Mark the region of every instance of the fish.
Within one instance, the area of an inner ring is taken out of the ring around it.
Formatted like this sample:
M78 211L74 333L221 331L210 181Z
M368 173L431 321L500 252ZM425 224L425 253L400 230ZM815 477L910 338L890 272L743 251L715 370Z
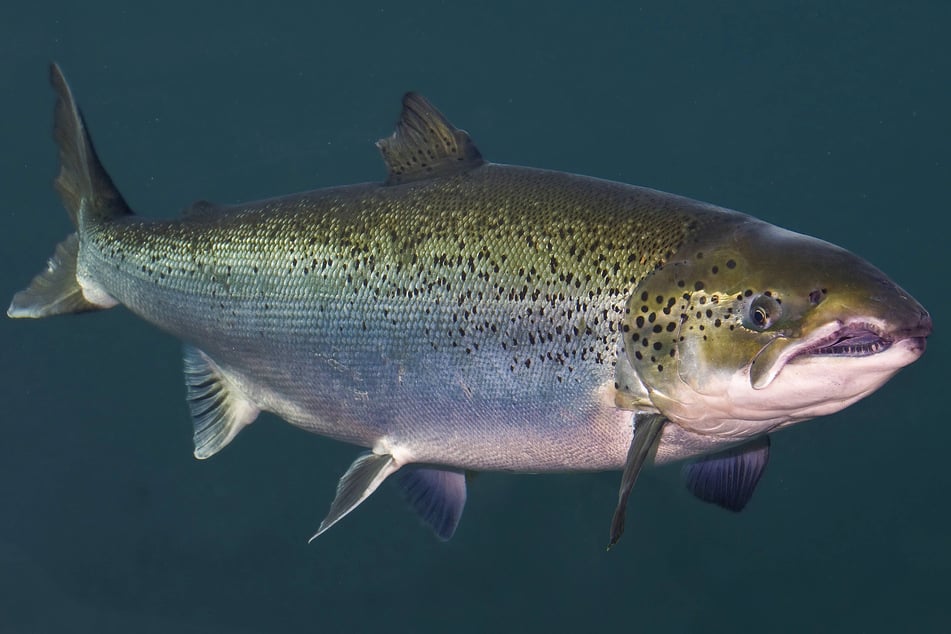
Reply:
M492 163L484 158L473 140L419 94L406 93L395 131L377 143L388 173L384 181L332 187L229 206L198 200L173 219L151 219L133 213L99 159L60 66L52 64L49 77L56 96L53 127L61 165L54 183L74 228L30 284L12 297L9 318L38 318L121 307L183 341L184 377L197 459L216 455L263 412L271 412L298 428L364 449L339 480L333 501L313 540L355 509L391 475L420 519L441 541L451 539L461 521L470 474L485 471L528 473L622 471L608 547L621 539L630 494L644 466L683 461L686 487L696 498L736 512L746 507L767 465L772 433L801 421L830 415L869 395L923 354L933 324L928 311L880 270L843 248L721 207L652 189L556 171Z

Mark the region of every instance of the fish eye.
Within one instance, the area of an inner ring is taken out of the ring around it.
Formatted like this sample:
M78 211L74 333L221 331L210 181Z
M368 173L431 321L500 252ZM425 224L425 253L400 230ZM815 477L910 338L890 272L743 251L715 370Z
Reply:
M769 328L778 321L781 315L781 306L777 300L768 295L758 295L750 304L745 325L754 330L762 331Z

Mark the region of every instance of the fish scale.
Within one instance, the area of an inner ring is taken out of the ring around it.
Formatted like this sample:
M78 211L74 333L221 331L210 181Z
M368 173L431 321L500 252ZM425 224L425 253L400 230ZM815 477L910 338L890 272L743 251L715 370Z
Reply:
M372 447L384 434L430 460L438 458L417 438L433 427L433 443L443 434L455 437L459 458L440 449L439 460L457 459L460 467L485 468L510 459L498 450L488 455L472 435L496 440L494 427L536 426L537 415L551 415L548 428L578 426L581 436L588 419L566 420L565 411L574 409L575 393L558 389L566 381L594 399L601 385L612 382L618 327L630 289L674 252L709 206L684 201L675 212L662 207L667 195L554 172L485 164L462 175L436 181L384 187L369 185L322 190L293 197L223 208L203 204L183 221L146 221L134 216L101 226L85 240L78 256L81 276L97 280L119 303L204 351L220 365L241 376L251 397L288 420L324 435ZM587 465L593 451L576 448L533 469L598 468L622 458L606 455ZM444 408L456 406L460 395L469 403L465 414L447 423ZM629 235L637 235L643 251L631 253ZM373 411L372 403L385 404L386 416ZM293 357L295 371L287 371L287 356ZM419 416L426 403L431 417ZM630 434L626 425L616 435Z

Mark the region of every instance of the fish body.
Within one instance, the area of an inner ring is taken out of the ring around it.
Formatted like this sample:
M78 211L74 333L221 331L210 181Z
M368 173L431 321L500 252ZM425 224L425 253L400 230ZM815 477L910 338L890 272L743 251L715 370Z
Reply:
M641 465L712 454L732 468L754 455L766 467L762 438L779 427L836 411L869 393L921 354L932 323L926 311L877 269L842 249L729 210L663 192L566 173L487 163L469 139L419 96L407 95L395 135L379 143L390 174L386 183L336 187L232 206L198 202L175 220L148 220L132 214L100 164L65 80L54 66L52 83L59 93L55 129L63 167L56 183L78 231L61 244L46 270L13 299L11 317L37 317L121 305L185 342L185 369L198 458L209 458L265 410L311 432L371 449L345 473L321 532L343 517L397 469L411 502L441 538L452 535L465 502L464 470L533 472L625 469L630 487ZM697 496L726 506L722 489L706 497L694 486ZM650 443L637 436L651 427Z

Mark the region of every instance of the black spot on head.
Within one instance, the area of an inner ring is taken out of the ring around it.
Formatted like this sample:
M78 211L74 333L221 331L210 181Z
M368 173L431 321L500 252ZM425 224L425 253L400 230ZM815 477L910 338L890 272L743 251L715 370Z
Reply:
M659 295L656 298L656 303L660 304L663 303L663 296Z
M652 311L648 317L648 321L651 323L653 323L656 319L656 313L653 312Z
M658 350L660 350L662 347L662 343L658 341L653 344L653 349Z
M731 259L726 262L726 264L727 268L732 269L736 267L736 262Z
M685 281L683 280L678 280L677 282L677 286L683 288L685 285Z
M717 274L719 270L718 266L713 266L711 270L712 274Z
M659 364L657 366L658 371L661 372L663 371L663 365Z
M702 290L704 287L704 283L701 281L696 281L694 285L695 290L698 291Z
M707 318L711 318L712 316L712 310L708 309L707 309L705 313L705 314Z
M825 289L815 289L809 293L809 300L812 305L818 305L824 298L825 293Z
M653 333L658 333L662 332L663 328L660 324L655 324L653 328Z
M676 325L674 322L671 322L667 324L666 330L669 332L675 331Z
M744 296L746 297L750 297L753 293L753 291L749 289L748 289L744 291Z
M635 356L637 360L642 360L643 358L643 356L641 352L639 351L635 351Z
M647 291L643 291L641 295L641 300L643 301L647 301L649 297L649 295Z
M638 328L643 327L643 326L645 322L644 317L639 315L636 319L636 324Z

